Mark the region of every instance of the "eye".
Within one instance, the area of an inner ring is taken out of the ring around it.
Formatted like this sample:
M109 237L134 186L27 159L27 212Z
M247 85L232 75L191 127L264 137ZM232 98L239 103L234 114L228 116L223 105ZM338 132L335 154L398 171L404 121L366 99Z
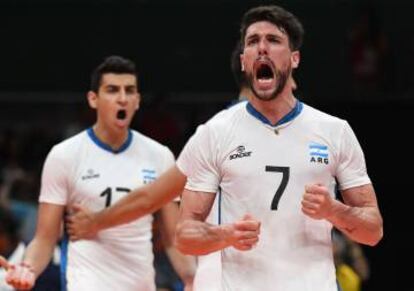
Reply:
M108 93L115 93L119 91L117 90L119 90L117 86L107 86L105 91Z
M247 45L250 46L256 44L258 42L258 38L251 38L247 40Z
M126 89L126 93L130 94L134 94L137 93L137 88L134 86L130 86L132 87L127 87Z
M267 38L269 42L274 43L279 43L281 42L279 38L274 36L271 36Z

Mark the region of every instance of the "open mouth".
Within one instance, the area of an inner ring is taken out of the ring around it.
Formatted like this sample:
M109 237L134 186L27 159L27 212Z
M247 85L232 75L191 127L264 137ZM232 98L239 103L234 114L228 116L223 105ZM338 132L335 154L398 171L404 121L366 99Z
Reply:
M122 120L124 120L126 118L127 114L126 115L126 110L122 109L120 110L118 110L117 115L117 119Z
M256 70L256 79L260 81L260 80L265 81L271 80L274 78L274 74L272 69L270 65L266 63L261 63Z

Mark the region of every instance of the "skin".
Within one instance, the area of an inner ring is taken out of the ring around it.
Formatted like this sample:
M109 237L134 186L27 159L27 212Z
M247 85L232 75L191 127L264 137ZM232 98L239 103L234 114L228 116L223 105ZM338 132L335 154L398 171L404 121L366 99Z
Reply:
M272 124L275 124L293 108L296 102L292 92L295 87L295 83L290 81L292 79L292 70L298 67L300 60L300 55L299 51L292 51L289 45L289 37L274 25L268 22L261 21L255 23L248 27L246 31L244 50L241 56L242 69L245 73L253 94L249 100L253 107L263 114ZM263 63L268 65L272 69L274 78L264 83L257 79L257 70ZM279 77L283 75L283 79Z
M317 184L306 185L302 201L302 209L303 213L314 219L325 219L329 221L351 239L356 242L373 246L377 244L383 235L383 221L378 206L375 191L371 184L361 186L347 189L341 192L345 204L331 197L327 188L323 185Z

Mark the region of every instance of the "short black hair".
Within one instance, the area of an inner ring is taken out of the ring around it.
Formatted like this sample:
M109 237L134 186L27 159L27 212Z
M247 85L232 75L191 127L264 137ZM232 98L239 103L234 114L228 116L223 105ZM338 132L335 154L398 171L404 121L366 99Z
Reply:
M106 57L102 63L97 67L94 70L91 75L91 79L90 90L98 93L99 88L101 84L102 76L107 73L122 74L130 74L135 75L137 79L138 84L138 76L135 63L128 59L120 56L112 55L113 56Z
M291 13L283 8L279 6L275 5L270 5L266 6L261 6L255 7L247 11L244 15L242 19L240 30L240 40L242 44L244 44L247 28L251 25L257 22L264 21L270 22L275 25L286 33L288 37L291 50L295 51L300 49L303 41L304 31L303 27L301 23L296 16Z
M242 88L248 86L245 74L242 72L241 65L241 61L240 56L243 52L243 47L240 42L238 40L231 54L231 69L235 82L240 90Z

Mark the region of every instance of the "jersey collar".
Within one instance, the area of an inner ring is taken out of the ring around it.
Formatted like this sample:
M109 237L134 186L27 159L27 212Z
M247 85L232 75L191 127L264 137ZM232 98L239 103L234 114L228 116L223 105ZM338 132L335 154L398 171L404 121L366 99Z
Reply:
M271 122L262 114L253 107L249 101L246 105L246 109L251 115L265 124L272 126L278 126L286 123L291 121L298 116L301 112L303 108L303 103L298 100L297 101L294 108L287 114L275 124L271 124Z
M120 153L126 150L132 142L132 137L133 137L132 133L130 129L128 131L128 135L126 140L122 146L118 149L116 150L112 149L109 145L105 143L100 140L99 139L94 132L92 127L91 127L87 129L87 133L88 135L95 144L99 147L109 152L116 154Z

